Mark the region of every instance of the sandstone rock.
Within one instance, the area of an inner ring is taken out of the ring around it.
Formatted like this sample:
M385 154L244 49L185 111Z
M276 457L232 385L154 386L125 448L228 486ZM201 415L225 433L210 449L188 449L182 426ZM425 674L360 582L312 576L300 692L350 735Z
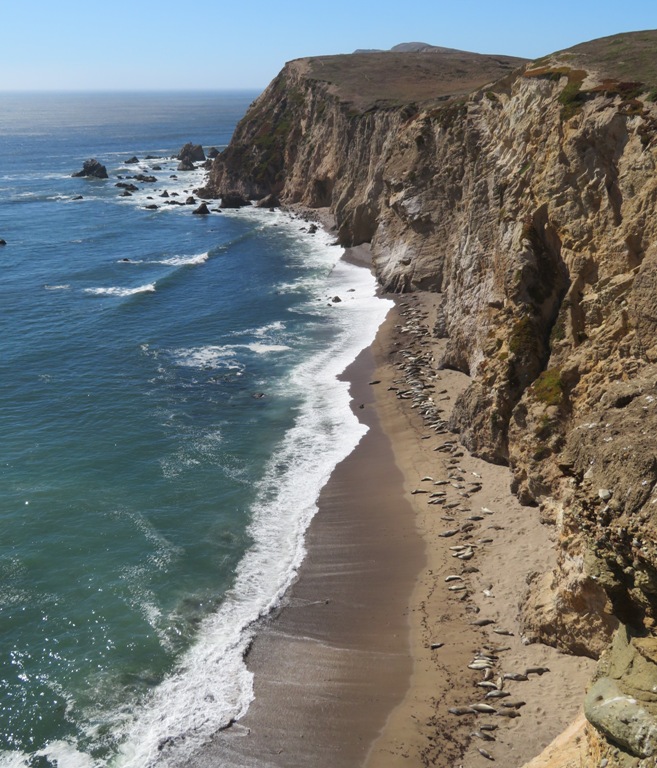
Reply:
M89 159L84 162L82 170L71 175L74 177L90 177L102 179L108 178L106 167L95 159Z
M611 740L636 756L642 758L652 757L657 751L657 718L649 712L634 698L625 694L615 681L603 676L593 684L585 700L585 713L588 720Z

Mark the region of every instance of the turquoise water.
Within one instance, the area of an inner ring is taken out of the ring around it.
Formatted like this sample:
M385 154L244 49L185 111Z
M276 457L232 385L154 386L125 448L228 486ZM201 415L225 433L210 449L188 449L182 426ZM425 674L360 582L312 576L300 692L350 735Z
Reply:
M159 196L165 191L184 200L204 180L203 170L177 174L173 156L187 140L222 149L254 93L198 93L194 94L40 95L0 94L0 237L8 241L0 252L0 766L139 766L176 764L219 727L246 710L252 694L251 678L242 661L255 621L278 603L303 556L303 533L315 510L315 499L336 463L351 451L365 431L349 410L347 388L336 377L371 340L387 309L368 272L339 262L341 252L324 233L308 234L302 220L255 209L193 217L192 206L165 206ZM87 157L96 157L108 167L109 181L70 178ZM158 177L130 197L119 197L118 179L140 171ZM126 166L123 160L137 154L140 166Z

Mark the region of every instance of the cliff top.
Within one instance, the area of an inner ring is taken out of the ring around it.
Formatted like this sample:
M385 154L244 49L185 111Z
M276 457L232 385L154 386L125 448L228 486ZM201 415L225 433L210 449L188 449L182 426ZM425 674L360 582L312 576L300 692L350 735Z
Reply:
M574 69L582 69L599 80L609 79L621 81L640 83L650 86L657 86L657 58L654 53L657 48L657 30L647 30L619 34L590 41L554 53L536 60L532 63L531 68L559 65L567 65Z
M525 63L525 59L506 56L486 55L448 49L437 49L421 52L368 52L316 57L298 60L292 64L304 69L307 77L329 83L332 91L343 101L362 111L375 107L398 106L411 103L447 99L465 94L507 75Z

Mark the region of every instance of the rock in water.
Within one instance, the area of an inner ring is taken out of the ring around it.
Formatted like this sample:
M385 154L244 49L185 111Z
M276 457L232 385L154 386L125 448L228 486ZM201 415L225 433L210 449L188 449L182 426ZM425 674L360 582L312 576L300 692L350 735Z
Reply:
M261 208L273 208L280 207L280 202L277 196L273 194L269 194L261 199L256 203L256 207Z
M102 179L108 178L108 174L105 166L95 159L92 158L85 161L82 170L72 174L72 177L92 177Z
M194 166L192 162L188 159L184 159L178 164L177 169L179 171L189 171L194 170Z
M139 160L136 156L132 156L132 157L124 161L124 164L128 165L129 164L135 164L139 162Z
M189 163L198 162L203 162L207 159L201 145L195 145L190 142L183 146L177 156L177 159L183 161L188 161Z
M210 214L210 212L208 208L206 203L202 203L199 207L195 209L192 213L196 215L206 215Z
M250 203L244 196L237 192L227 192L221 199L221 208L239 208L249 206Z

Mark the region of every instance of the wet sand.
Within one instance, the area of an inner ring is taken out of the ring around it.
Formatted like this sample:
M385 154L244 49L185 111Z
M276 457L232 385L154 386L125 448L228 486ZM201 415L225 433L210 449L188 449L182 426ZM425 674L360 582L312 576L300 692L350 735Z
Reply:
M401 473L395 464L389 440L382 432L373 405L372 377L374 366L371 350L366 350L345 374L352 384L355 411L370 429L353 453L337 467L319 499L319 510L306 535L307 556L281 609L265 623L257 635L247 660L254 675L255 699L243 720L220 733L189 765L208 766L350 767L361 765L391 710L398 704L409 683L412 668L408 627L409 603L419 568L424 564L423 548L408 501L404 498Z

